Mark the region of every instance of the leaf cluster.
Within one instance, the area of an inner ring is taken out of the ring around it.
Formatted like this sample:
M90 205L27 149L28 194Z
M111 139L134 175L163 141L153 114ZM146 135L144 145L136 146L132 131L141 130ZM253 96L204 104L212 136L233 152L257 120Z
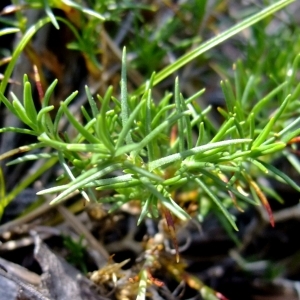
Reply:
M69 183L47 189L38 194L53 193L59 194L51 201L56 204L78 190L87 201L111 201L115 209L132 200L138 200L141 206L141 214L139 222L146 216L158 217L160 207L164 207L184 221L190 217L176 201L176 192L182 189L189 190L197 190L198 196L193 199L200 207L203 196L211 200L211 204L219 209L236 230L237 228L233 217L226 208L229 199L239 207L239 201L256 204L264 200L249 171L254 166L265 174L269 173L287 182L299 190L299 186L269 163L270 155L282 151L290 140L298 135L300 118L291 118L290 113L291 105L298 98L299 84L292 95L287 95L278 108L266 119L260 119L259 112L268 110L268 102L290 82L285 82L268 94L248 111L243 110L243 103L248 101L248 92L254 87L250 76L248 87L242 95L235 95L228 80L221 83L228 110L219 109L225 120L220 128L216 128L208 117L209 108L202 110L195 100L205 91L201 91L186 100L179 91L179 79L175 81L174 96L168 92L163 99L155 102L152 96L154 74L140 97L127 94L126 75L126 58L124 49L120 99L113 98L111 86L103 97L98 95L96 101L86 87L86 92L90 107L90 113L82 106L83 124L67 108L76 95L75 91L62 103L53 121L48 113L55 108L48 103L58 81L53 82L46 92L41 110L37 112L32 99L31 85L25 75L24 80L24 104L12 93L12 103L1 93L0 97L3 102L29 129L17 128L5 128L0 131L11 131L35 135L39 142L27 146L27 150L49 147L55 150L48 154L30 154L9 162L13 164L43 158L57 158L64 170L63 178L68 178ZM77 134L73 136L61 131L59 125L63 117L74 127ZM114 196L107 199L98 199L94 189L99 190L114 190ZM239 79L243 79L243 66L239 62L236 72ZM294 63L297 67L299 55Z
M47 16L25 31L20 18L18 26L0 31L0 35L22 31L23 36L16 48L6 69L0 88L0 102L26 126L21 128L11 127L1 128L0 132L15 132L36 137L36 143L17 148L0 155L1 160L20 153L26 154L10 161L9 165L47 158L47 163L35 174L22 183L7 196L1 187L1 213L14 196L31 183L47 169L59 162L64 173L58 178L58 185L39 192L40 195L51 193L55 195L51 204L60 203L75 193L80 193L85 200L110 204L110 212L126 204L137 203L140 210L139 223L147 217L159 218L167 210L183 222L194 216L201 221L210 212L215 212L229 233L238 229L235 221L236 211L242 211L249 205L264 205L269 215L270 223L274 225L272 212L267 199L269 195L282 201L275 191L259 183L259 176L269 176L288 184L300 192L300 187L283 172L272 165L276 158L285 156L296 170L300 172L300 166L294 151L294 142L299 138L300 86L297 77L300 56L297 46L290 42L290 52L272 53L276 67L271 66L265 56L252 68L254 57L280 45L263 43L266 36L262 37L253 29L253 45L248 45L248 60L235 62L232 78L220 82L226 105L217 108L222 121L219 125L211 117L212 106L201 107L198 100L204 95L204 89L186 98L181 92L179 78L175 79L173 92L165 91L162 97L153 96L157 84L214 47L263 19L266 27L268 16L293 1L278 1L208 41L200 44L157 73L152 73L151 78L132 92L127 87L127 73L126 48L123 49L120 94L110 86L103 95L94 95L86 85L85 90L88 106L82 106L80 113L74 114L70 108L78 93L74 92L61 102L53 117L54 108L50 100L59 81L54 80L47 89L41 101L41 109L37 110L34 103L32 86L26 74L23 80L23 100L11 93L11 100L6 97L6 88L19 56L38 31L50 22L58 29L60 23L66 24L74 34L75 39L68 47L83 53L87 65L92 73L101 67L98 60L99 44L93 36L101 31L104 20L118 20L122 11L131 9L132 2L95 1L93 9L88 9L72 1L25 1L33 8L43 8ZM156 37L151 36L151 29L144 31L154 43L146 43L137 37L129 47L134 47L141 42L138 52L144 62L134 61L133 65L142 65L148 73L151 65L158 66L168 46L169 38L177 27L177 21L160 29ZM140 271L141 300L145 298L148 277L147 266ZM203 18L206 1L196 1L194 5L200 8L199 19ZM161 53L151 54L158 42L164 42L164 48ZM55 8L65 12L66 18L54 15ZM62 125L67 120L72 130L65 131ZM184 44L199 43L198 39L184 40ZM4 178L0 171L0 184L4 187ZM103 197L101 191L109 191L109 196ZM75 9L75 15L71 15L69 8ZM46 153L42 149L52 149ZM134 8L142 7L134 4ZM156 63L152 64L152 57Z

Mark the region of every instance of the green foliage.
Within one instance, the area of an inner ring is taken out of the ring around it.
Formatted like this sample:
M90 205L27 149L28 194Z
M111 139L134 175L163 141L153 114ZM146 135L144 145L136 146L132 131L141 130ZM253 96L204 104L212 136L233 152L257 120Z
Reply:
M67 258L67 260L75 266L78 266L81 271L85 274L87 274L87 269L85 261L85 253L86 249L85 248L82 244L83 240L82 236L79 241L74 241L71 237L67 236L63 236L63 243L65 247L69 252Z
M34 147L50 147L56 150L47 156L58 158L70 183L51 188L38 193L59 193L51 203L57 203L64 200L70 193L80 190L86 200L97 198L91 187L119 191L123 197L116 197L114 207L118 207L133 199L139 199L143 208L139 222L146 216L158 216L153 206L155 202L164 206L180 219L185 220L189 218L188 214L173 200L172 193L183 188L188 181L190 190L199 189L219 208L230 223L237 230L234 219L227 209L225 204L229 190L240 201L253 202L253 200L239 191L239 187L248 185L250 171L254 167L263 172L278 177L291 184L298 190L300 189L294 182L267 161L271 154L281 153L287 142L298 134L299 117L290 118L289 111L294 95L289 95L267 119L259 119L256 104L248 112L241 108L241 100L236 98L229 82L221 83L227 104L226 118L220 129L215 128L206 115L197 104L192 102L193 98L185 100L179 92L179 80L175 81L175 107L171 105L172 97L162 103L151 98L151 84L147 87L139 100L127 93L124 50L120 106L111 101L112 88L109 89L103 98L98 97L102 107L98 108L87 88L87 94L93 115L88 115L86 124L82 124L68 111L68 104L76 97L74 93L62 103L53 123L46 116L53 106L44 106L40 112L36 112L33 103L30 84L26 75L24 79L24 106L14 94L12 105L2 93L1 98L8 108L30 128L30 134L35 134L40 142ZM78 133L72 137L65 134L65 141L57 133L60 120L64 115ZM199 144L201 129L214 128L214 131L206 132L207 143ZM10 162L10 164L41 158L31 154ZM268 101L261 101L259 111L269 112ZM177 128L178 133L174 139L170 141L171 132ZM53 88L52 84L46 93L47 97ZM151 116L156 116L155 124ZM239 69L244 68L240 62ZM200 197L194 201L202 201ZM198 137L193 137L198 131Z
M89 8L74 1L58 1L26 0L26 4L32 9L44 9L46 16L28 29L23 14L18 14L15 22L10 22L10 27L0 31L0 36L20 31L22 36L12 55L0 86L0 100L27 128L3 127L0 132L15 132L36 137L36 142L1 154L0 161L21 152L27 154L10 161L9 165L40 159L47 159L46 163L34 174L29 176L5 196L4 177L0 171L0 215L12 199L47 170L59 162L63 171L58 185L39 192L40 195L50 193L55 194L51 204L60 203L74 193L80 193L85 200L111 204L111 212L132 201L140 203L139 225L146 217L160 218L165 208L182 221L192 218L186 210L186 203L177 197L179 193L194 193L190 200L198 210L192 216L201 221L209 212L214 212L230 236L238 243L233 230L238 230L235 220L236 210L242 210L250 205L264 205L269 215L271 224L274 225L272 213L265 194L282 201L275 191L268 187L260 186L257 179L261 176L269 176L287 184L300 192L300 186L272 164L275 159L285 156L294 168L300 173L299 161L293 152L293 139L299 136L300 113L300 86L297 76L299 65L299 29L283 26L269 38L266 32L273 13L290 4L292 0L278 1L203 43L192 33L179 42L170 38L182 28L185 20L178 18L168 18L159 30L152 34L153 28L146 26L128 42L128 49L135 52L137 56L129 65L126 60L126 50L123 48L120 95L110 86L103 95L93 95L89 88L85 88L88 107L81 107L82 118L81 122L70 111L69 106L77 97L77 90L63 100L53 117L54 106L49 103L58 82L54 81L47 89L38 111L34 103L31 83L25 74L23 82L23 100L11 93L11 102L6 95L8 83L20 55L36 33L45 25L51 23L58 29L63 22L74 34L74 40L68 44L68 48L82 53L87 67L93 75L102 68L98 56L102 50L99 37L106 21L121 23L123 13L129 10L133 12L137 28L144 20L140 10L155 11L155 5L138 5L132 1L88 1ZM181 92L180 80L175 78L173 93L166 91L160 97L155 94L156 85L199 57L245 29L249 29L251 37L244 50L247 54L245 60L235 62L232 73L221 71L225 79L220 82L226 105L218 108L222 121L220 125L212 120L210 107L203 108L197 101L206 90L200 90L186 99ZM201 27L208 1L188 1L181 7L183 11L196 11L197 15L187 25L184 30ZM150 79L133 91L127 87L127 69L138 66ZM83 246L66 238L65 243L74 255L72 260L82 261ZM147 268L140 271L139 299L145 299L148 276ZM163 57L171 49L183 55L164 67ZM59 132L63 120L67 120L73 130L66 132ZM98 191L111 190L111 196L99 198ZM55 10L63 11L64 17L56 16ZM39 151L45 148L51 148L49 153ZM192 45L192 50L186 50Z
M54 107L48 104L57 82L53 82L46 91L41 111L36 111L32 96L31 85L25 74L24 79L23 103L13 94L11 103L3 93L18 56L36 31L48 22L54 22L47 5L45 8L49 17L30 28L24 35L14 53L1 84L0 98L7 108L21 120L30 129L14 128L5 128L1 131L13 131L37 136L38 143L28 146L24 151L40 148L51 147L54 151L48 154L29 154L10 162L12 164L44 157L51 158L53 162L59 160L65 173L64 177L69 179L69 183L47 189L38 193L57 193L52 203L60 202L73 192L80 191L86 200L98 200L94 188L101 190L107 189L115 191L115 197L106 200L111 201L115 209L132 200L139 200L142 208L139 223L146 216L158 217L158 207L164 206L180 219L186 220L190 217L174 198L176 190L198 190L200 195L193 200L201 207L201 202L206 198L211 200L210 209L219 209L237 231L234 218L227 208L237 201L237 206L244 206L244 203L256 203L257 195L252 191L252 196L240 191L256 180L258 172L270 175L290 184L299 191L298 186L287 176L270 164L270 157L282 153L288 141L300 134L298 128L300 120L295 113L295 109L299 110L298 92L300 88L294 75L298 64L299 56L296 57L288 72L292 74L287 77L254 104L251 98L259 88L259 74L249 74L241 61L236 63L234 85L227 80L220 82L225 97L227 110L219 109L225 120L220 128L216 128L207 115L208 110L203 110L195 101L200 92L185 100L180 92L179 79L175 80L174 101L171 95L160 99L153 99L152 88L164 78L205 51L284 6L291 1L280 1L249 18L208 42L201 45L158 73L152 76L150 81L131 94L127 92L126 65L126 53L124 48L122 61L121 94L120 99L112 98L113 89L109 87L103 98L98 95L96 101L87 87L86 92L91 110L91 115L84 109L86 123L82 124L69 111L68 106L76 96L76 91L62 102L54 120L49 117L49 113ZM63 139L57 132L62 118L66 118L78 134L69 137L66 132ZM274 112L274 99L277 95L276 108ZM203 219L200 209L198 218Z

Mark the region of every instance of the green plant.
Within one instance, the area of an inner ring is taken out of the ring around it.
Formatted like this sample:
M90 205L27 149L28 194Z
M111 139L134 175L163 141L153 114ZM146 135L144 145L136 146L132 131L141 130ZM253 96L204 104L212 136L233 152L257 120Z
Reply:
M87 274L87 267L85 261L85 250L86 252L85 246L81 243L83 243L83 236L80 237L79 241L75 241L69 236L63 236L63 243L67 250L68 250L67 261L68 261L76 266L78 266L81 271L85 274Z
M51 203L59 203L72 193L80 192L85 200L111 204L112 211L133 200L138 200L140 207L139 223L146 217L165 216L170 227L174 226L173 219L168 217L170 212L183 222L190 218L186 203L177 199L178 193L196 192L190 200L198 209L191 214L201 220L212 210L225 223L228 231L237 230L234 207L241 211L251 204L256 205L263 204L268 211L270 222L274 227L272 212L265 194L272 193L257 182L259 175L271 176L290 185L300 192L299 186L281 171L271 164L274 159L283 154L290 158L296 168L300 169L289 150L290 144L300 133L299 100L300 86L295 75L299 64L299 55L282 61L286 62L285 76L278 76L276 83L264 93L259 93L261 70L251 74L241 61L236 62L233 81L223 80L221 84L227 107L218 109L224 121L219 128L211 120L209 114L211 107L203 108L196 101L204 92L204 89L185 99L180 92L179 78L174 81L174 94L166 92L162 99L154 99L153 90L158 83L200 55L236 34L280 9L293 1L279 1L189 52L150 78L146 83L132 92L127 90L126 52L124 47L122 60L121 93L119 99L113 95L113 88L109 87L104 96L97 95L95 100L87 86L86 93L90 109L82 107L83 123L79 122L68 109L68 105L75 99L77 92L73 93L61 103L53 120L49 114L54 108L49 102L56 85L57 79L46 90L40 111L36 110L28 77L24 76L23 102L13 94L11 103L4 94L9 79L19 55L35 33L43 26L51 21L55 25L55 19L64 22L73 30L79 42L81 38L72 25L61 18L54 17L46 6L48 16L27 30L16 49L6 70L0 89L0 98L4 105L29 128L3 128L0 132L11 131L36 136L37 142L1 155L1 159L23 152L49 147L54 150L49 153L27 154L9 162L10 165L22 162L44 158L50 159L47 168L59 161L65 173L59 178L63 183L40 192L38 194L53 193L57 194ZM13 197L40 174L36 174L1 200L2 211ZM60 133L60 122L65 117L75 130L76 134ZM97 190L112 190L112 196L98 199ZM86 52L85 47L78 50Z
M224 214L233 227L237 229L233 219L220 199L230 197L225 195L229 191L241 200L255 204L255 201L239 192L238 187L252 186L252 196L260 195L249 170L254 165L265 173L271 172L285 180L298 189L296 185L278 170L263 159L273 153L282 151L290 140L299 134L297 128L300 118L283 118L282 114L289 109L289 103L294 101L297 95L287 95L277 110L269 120L262 120L258 126L257 113L262 110L266 111L270 95L256 105L252 109L246 116L242 108L241 101L243 97L236 99L228 82L222 83L228 110L220 110L226 119L220 129L214 128L206 115L209 110L203 111L196 105L191 104L201 92L185 101L179 91L179 81L175 81L175 104L170 103L172 94L168 94L156 105L151 95L151 80L141 99L127 94L126 81L125 53L124 51L121 87L121 102L112 97L114 106L110 106L112 90L110 87L103 98L98 97L102 107L99 111L88 89L86 89L92 113L90 116L84 108L82 111L86 121L85 125L80 124L66 107L76 97L75 92L62 103L53 122L47 113L54 108L47 105L49 97L55 86L56 80L45 93L44 105L40 112L36 112L32 99L30 83L25 75L24 80L24 107L14 95L12 104L1 94L1 99L31 130L9 128L1 130L11 130L38 136L40 142L27 146L27 151L50 146L55 152L48 154L26 155L10 162L10 164L41 158L58 158L70 183L48 189L40 193L60 193L51 203L58 203L71 193L80 190L87 201L97 201L97 197L91 188L116 190L116 196L106 200L115 202L114 209L131 200L140 199L142 208L140 221L147 215L158 216L157 203L161 204L182 220L186 220L188 216L172 197L172 193L187 184L190 189L200 188ZM70 137L65 133L63 138L59 134L59 122L64 114L79 133L74 137ZM198 133L197 139L193 138L193 129ZM173 130L178 132L174 137L170 139ZM278 87L271 95L280 92ZM282 83L281 88L289 83Z

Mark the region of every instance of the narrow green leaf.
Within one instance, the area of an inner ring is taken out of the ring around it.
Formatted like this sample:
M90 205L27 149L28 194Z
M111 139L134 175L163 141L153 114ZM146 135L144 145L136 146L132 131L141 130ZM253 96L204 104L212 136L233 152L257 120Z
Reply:
M295 86L297 87L293 89L292 94L292 101L299 98L300 94L300 83Z
M0 128L0 133L8 132L12 132L25 134L36 135L36 132L35 131L23 128L10 127Z
M58 193L62 191L67 189L70 186L67 184L64 185L54 186L50 188L45 189L38 192L37 191L37 195L43 195L47 194ZM61 176L57 179L62 179ZM64 177L62 178L65 178L65 174L63 174Z
M171 178L169 178L163 181L162 184L164 186L170 186L178 183L179 180L182 179L182 175L179 175L175 176Z
M243 129L242 125L246 124L245 123L244 119L245 120L244 116L242 117L238 117L239 113L237 113L238 107L239 106L235 106L234 108L235 114L234 121L236 129L237 134L238 135L233 137L241 138L245 138L244 130ZM244 121L239 121L239 120L243 120ZM246 145L241 146L243 147ZM242 115L242 113L239 114Z
M220 157L218 158L219 162L231 162L235 160L238 161L237 159L240 158L249 156L252 152L251 150L243 151L245 150L239 150L231 154L224 154Z
M89 122L93 119L92 118L89 114L84 106L81 106L81 111L83 115L87 122Z
M146 107L146 113L145 130L145 134L146 136L151 133L152 129L151 125L152 121L152 96L151 89L148 90L148 91L146 103L145 109ZM154 160L155 154L153 141L150 141L147 146L147 150L148 160L149 162Z
M37 128L39 133L42 133L42 131L48 132L50 131L53 135L54 124L53 126L52 120L48 114L48 113L54 109L54 108L53 104L52 106L43 107L38 113L36 119L37 124L38 126Z
M189 115L185 115L183 119L184 123L184 133L186 138L187 148L188 149L192 148L193 146L192 128L191 120ZM188 111L188 106L187 106L185 101L182 95L180 93L180 100L183 112L184 111Z
M257 137L253 142L252 147L251 149L255 150L254 149L259 147L266 140L270 133L272 129L274 129L275 118L273 117L271 117L269 121L266 126L265 126Z
M168 126L170 126L175 123L178 119L183 117L185 115L189 113L187 112L183 112L183 113L176 115L168 119L163 122L158 126L154 129L153 129L151 133L146 136L138 145L137 151L145 147L151 141L155 138Z
M32 121L28 116L23 106L16 96L12 93L11 94L13 99L12 103L15 111L20 120L24 123L30 127L34 130L36 130L36 124L32 122Z
M201 122L199 126L199 135L196 143L196 147L206 144L210 143L209 142L209 136L208 138L207 133L204 126L205 126L203 122Z
M230 117L226 122L225 121L219 130L218 131L216 135L211 139L210 143L214 143L217 142L222 139L226 138L225 135L227 131L231 128L234 122L234 117Z
M216 170L218 169L223 172L229 172L231 173L240 172L241 169L240 166L222 165L216 165L212 163L208 162L201 162L193 160L186 160L188 161L183 161L182 166L184 169L186 168L190 170L195 170L193 169L200 170L204 169L209 170Z
M278 137L282 137L282 141L286 143L290 141L293 138L299 135L300 133L299 131L300 117L299 117L296 119L286 126L285 126L283 130L282 130L278 133ZM292 130L296 127L298 129L294 130Z
M179 152L181 152L185 150L185 136L184 129L183 118L179 118L177 122L178 124L178 136L179 148ZM175 82L175 91L174 89L175 101L177 115L183 112L183 108L181 103L179 85L179 81L178 77L176 77Z
M49 159L53 157L57 157L59 155L56 153L39 153L37 154L28 154L11 161L6 164L8 166L17 164L29 161L43 159Z
M268 187L267 185L260 185L260 187L262 190L266 195L267 196L269 196L276 200L281 204L284 204L285 202L281 195L275 191L272 187Z
M102 106L101 105L100 115L98 115L97 120L99 121L98 128L98 135L100 136L103 143L110 151L112 153L114 153L115 149L114 148L114 144L112 140L111 135L109 131L109 125L107 121L107 112L109 109L109 104L111 97L113 89L112 85L107 90L103 99Z
M287 84L288 82L286 89L285 94L293 93L294 91L294 87L296 83L298 83L297 75L298 73L300 57L300 54L298 54L295 58L292 65L291 70L291 74L287 74Z
M54 122L54 131L56 135L57 139L59 139L58 130L59 132L59 124L61 117L62 119L63 112L63 108L64 107L60 106L56 114ZM69 96L65 99L64 103L66 106L75 98L78 93L78 91L75 91Z
M126 175L122 175L114 177L97 180L94 181L95 185L100 187L102 186L109 185L109 186L114 184L117 183L123 183L127 184L134 179L133 179L131 174L124 174ZM137 182L139 181L137 180L136 180ZM94 185L90 185L93 186L95 186ZM89 184L88 186L90 186Z
M58 82L58 81L56 78L47 89L45 93L44 98L42 103L42 107L47 107L49 104L51 97Z
M255 117L259 112L263 111L263 110L267 103L273 99L274 99L275 95L279 93L279 92L283 90L283 89L287 84L287 82L284 82L278 86L273 90L266 96L262 99L252 108L251 113L253 113Z
M61 0L68 6L74 8L84 13L85 14L92 16L96 18L101 21L105 21L105 17L103 16L99 13L94 10L84 7L73 1L69 0Z
M249 137L253 140L254 140L255 128L255 121L254 114L252 111L252 114L251 112L247 121L249 123L248 128L249 126ZM248 150L250 150L252 146L252 143L249 143L246 148Z
M236 102L236 100L231 86L229 81L227 80L223 81L222 80L220 84L222 89L222 90L225 97L226 105L228 111L233 114L234 112L234 106Z
M9 27L2 29L0 31L0 36L2 36L8 34L16 33L20 31L20 29L18 28L7 28Z
M91 152L97 154L98 154L99 159L103 159L111 157L110 153L107 152L107 148L104 148L103 145L89 144L65 144L66 148L64 149L75 152L81 151L79 152ZM51 143L50 141L49 144ZM75 156L75 153L74 154Z
M141 177L141 180L146 188L156 197L161 201L162 205L163 205L168 209L175 215L180 219L184 221L190 219L191 217L174 201L170 198L166 198L163 194L159 192L155 186L148 181L148 179L144 180Z
M139 218L137 222L137 225L140 225L143 220L147 215L149 212L149 208L151 203L151 199L150 199L152 195L150 195L146 200L146 201L142 203L141 208L142 206L142 210L141 210Z
M126 141L126 136L129 136L130 133L129 133L133 123L136 118L137 114L140 112L142 105L144 105L146 101L145 99L138 104L134 110L130 115L126 122L126 125L124 126L119 134L118 139L115 146L116 154L116 156L117 156L121 155L116 153L119 153L120 153L119 148L124 144L124 140L125 140L128 145L133 144L133 142L131 138L131 142L132 141L130 144L128 141Z
M101 198L101 200L97 201L101 203L105 201L105 202L113 203L111 208L109 209L108 213L110 214L116 211L117 210L119 210L122 206L130 201L130 199L126 198L124 199L120 197L110 197L107 199L107 197L105 198ZM108 200L106 202L106 199Z
M205 93L205 88L202 89L194 94L195 95L190 96L187 100L186 98L186 104L189 103L190 103L194 101L198 98Z
M70 182L74 182L76 180L71 170L67 164L64 157L60 151L58 154L58 156L60 164L65 172L65 173L69 178L72 181ZM89 197L86 192L80 189L81 190L79 190L81 194L86 201L90 201Z
M85 86L85 90L89 104L90 105L93 117L96 118L99 112L97 105L91 93L89 88L87 87L89 86Z
M153 119L152 122L151 126L152 128L156 127L158 123L159 123L161 119L166 119L166 115L165 117L167 111L172 109L175 108L175 104L170 104L168 105L167 105L161 108L157 113ZM169 94L171 99L172 94Z
M49 18L50 18L51 22L56 29L59 30L60 28L58 23L55 17L55 16L52 11L50 6L49 5L49 1L47 0L43 0L43 4L45 11Z
M234 221L231 216L221 202L209 189L199 178L195 178L195 180L198 184L203 190L213 201L220 210L224 215L235 230L238 231L238 229Z
M268 169L263 165L256 159L249 158L248 161L255 165L262 173L267 174L268 174Z
M251 149L251 156L253 157L257 157L282 151L286 146L286 144L282 142L278 142L268 145L261 145L261 146L257 148Z
M150 207L150 212L152 217L157 219L158 217L159 219L160 213L158 203L158 197L157 199L154 195L150 195L151 200Z
M82 144L66 143L49 138L47 134L43 133L37 138L41 141L45 143L44 144L58 150L62 151L67 150L76 152L80 151L85 152L90 152L100 154L98 155L102 154L106 157L110 156L109 155L106 148L101 144Z
M161 198L157 197L165 207L169 210L176 216L180 219L184 221L191 219L191 216L186 213L171 197L169 198L165 197Z
M121 81L121 114L122 124L123 128L125 128L127 124L129 116L129 111L128 98L127 89L126 60L126 49L125 47L123 48L122 61ZM130 132L128 131L125 137L126 144L130 144L134 142L133 141Z
M220 188L224 190L224 192L228 193L229 191L233 194L238 198L249 204L253 205L257 205L257 203L250 198L239 192L231 183L222 181L219 177L213 174L206 169L201 168L199 171L199 172L203 173L203 175L209 178L211 178L215 186Z
M35 149L42 148L43 148L47 145L44 143L35 143L27 145L18 147L14 149L12 149L2 154L0 154L0 160L3 160L8 158L14 155L30 151Z
M97 179L114 171L121 168L121 164L116 164L114 165L110 165L101 169L99 168L101 167L94 168L87 171L76 178L72 183L68 184L68 188L65 190L58 196L49 203L52 205L61 202L66 197L70 194L74 192L78 189L85 188L85 185L92 181Z
M145 93L144 96L151 88L152 90L153 84L153 83L155 76L155 74L157 73L153 72L150 78L146 83Z
M130 181L126 182L116 182L116 183L98 186L93 184L89 184L86 186L97 186L96 189L97 190L110 190L117 191L123 189L125 189L133 187L137 187L141 185L140 181L136 179L131 179ZM100 180L95 181L98 182L102 180Z
M94 132L94 128L96 123L96 119L91 119L84 127L84 129L92 134ZM79 143L84 141L85 139L82 135L81 133L77 133L79 134L74 138L73 138L72 142L75 143ZM65 137L65 141L69 143L71 143L71 141L70 139ZM103 147L106 147L103 145L102 143Z
M251 142L251 139L234 139L232 140L224 141L213 143L208 144L196 147L195 147L191 149L162 158L149 163L149 171L152 171L157 168L169 163L179 160L184 160L186 157L194 155L201 153L203 153L209 150L216 149L228 146L235 144L247 143Z
M245 88L243 92L241 100L240 100L242 107L245 107L249 101L249 96L251 89L253 89L255 81L255 77L254 75L250 75L250 77L249 77Z
M286 157L289 162L298 173L299 175L300 173L300 162L297 156L294 154L286 150L284 152L283 150L283 155Z
M164 180L163 178L155 174L150 172L147 170L143 168L141 168L130 163L125 161L123 164L124 167L127 168L140 175L143 177L150 179L148 180L153 180L159 182L163 182Z
M17 116L18 115L14 107L10 101L4 96L2 92L0 92L0 99L9 110L12 113Z
M66 116L70 122L76 129L86 140L92 144L97 144L101 141L98 139L87 130L86 131L85 127L80 124L69 110L67 106L63 101L61 104L61 107Z
M264 162L260 160L258 160L259 162L275 175L282 179L285 182L291 186L296 190L299 192L300 192L300 186L287 175L272 165L268 163Z
M273 116L265 127L254 141L253 140L252 149L253 149L258 147L265 142L275 123L279 118L285 109L287 105L291 99L291 95L288 95L279 108L276 112L274 116Z

